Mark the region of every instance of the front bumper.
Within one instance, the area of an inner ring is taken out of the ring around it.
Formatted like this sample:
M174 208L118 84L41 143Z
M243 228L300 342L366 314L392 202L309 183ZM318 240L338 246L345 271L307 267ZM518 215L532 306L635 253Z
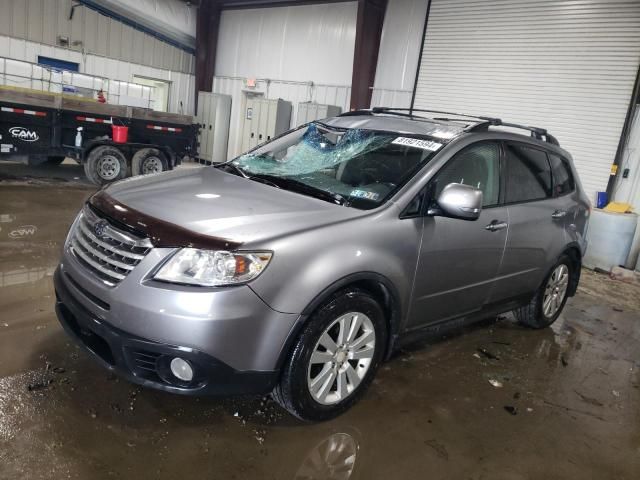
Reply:
M54 274L54 280L56 295L56 312L59 320L65 330L81 346L91 354L106 368L117 373L132 382L144 386L171 392L190 395L207 394L231 395L235 394L266 393L272 390L278 378L276 371L238 371L223 362L208 354L193 348L156 342L134 336L122 331L95 317L75 299L63 278L64 274L59 267ZM169 362L173 357L179 357L189 361L194 368L195 376L191 382L182 382L170 373Z

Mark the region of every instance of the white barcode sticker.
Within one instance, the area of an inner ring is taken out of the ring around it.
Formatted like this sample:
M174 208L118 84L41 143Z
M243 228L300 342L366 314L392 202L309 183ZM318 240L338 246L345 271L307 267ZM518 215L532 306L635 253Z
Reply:
M424 150L435 151L442 147L442 144L434 141L420 139L414 138L402 137L398 137L391 143L395 144L402 145L415 148L419 148Z

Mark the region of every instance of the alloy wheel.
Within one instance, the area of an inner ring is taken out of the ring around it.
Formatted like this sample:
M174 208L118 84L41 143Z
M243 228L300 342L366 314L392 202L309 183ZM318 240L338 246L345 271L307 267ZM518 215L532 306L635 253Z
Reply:
M551 317L557 313L563 302L567 291L569 278L569 268L564 264L560 264L553 271L546 285L543 300L543 312L546 317Z
M335 320L324 330L314 348L308 366L307 381L309 392L315 401L324 405L331 405L340 402L351 395L357 388L364 378L371 364L376 346L376 337L373 322L368 316L360 312L350 312L342 315Z

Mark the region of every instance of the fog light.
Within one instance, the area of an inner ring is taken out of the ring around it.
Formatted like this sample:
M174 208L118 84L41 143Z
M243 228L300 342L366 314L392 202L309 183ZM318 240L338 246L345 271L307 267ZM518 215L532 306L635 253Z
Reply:
M173 375L179 379L186 382L190 382L193 378L193 370L189 362L181 358L177 357L170 362L170 368Z

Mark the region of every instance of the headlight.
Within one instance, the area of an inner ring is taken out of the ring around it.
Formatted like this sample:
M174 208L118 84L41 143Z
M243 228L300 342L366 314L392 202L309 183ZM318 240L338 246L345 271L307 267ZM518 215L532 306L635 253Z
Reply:
M66 247L68 246L72 236L76 229L78 224L83 216L83 210L81 210L76 217L67 232L65 239L64 246Z
M273 254L269 252L247 252L235 253L224 251L203 250L191 248L182 248L173 255L160 269L155 275L155 279L174 283L189 284L204 286L220 286L244 283L256 278L266 267Z

